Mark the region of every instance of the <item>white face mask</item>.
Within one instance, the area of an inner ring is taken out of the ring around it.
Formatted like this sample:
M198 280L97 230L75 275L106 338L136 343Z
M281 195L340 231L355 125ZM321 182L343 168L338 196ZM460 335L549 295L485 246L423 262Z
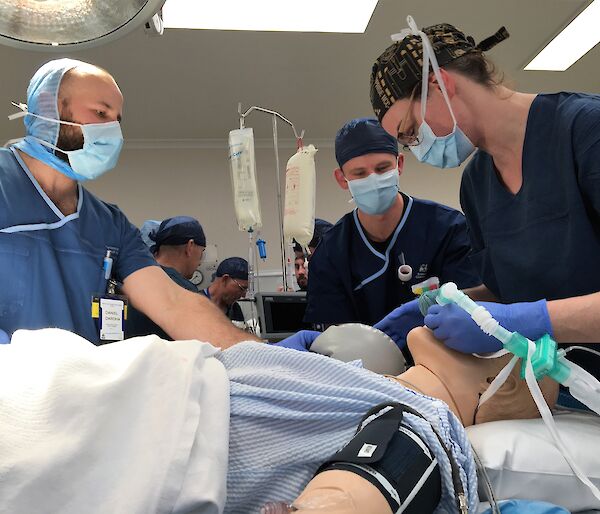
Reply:
M421 116L423 121L419 129L418 138L421 144L408 147L418 160L440 168L451 168L456 167L463 163L475 149L474 146L457 124L449 99L445 85L441 75L435 54L430 41L426 34L419 30L412 17L408 15L407 20L410 28L391 36L393 41L399 41L410 35L416 35L421 37L423 46L423 58L421 104ZM437 136L425 121L429 76L429 68L430 62L454 124L452 132L445 136Z

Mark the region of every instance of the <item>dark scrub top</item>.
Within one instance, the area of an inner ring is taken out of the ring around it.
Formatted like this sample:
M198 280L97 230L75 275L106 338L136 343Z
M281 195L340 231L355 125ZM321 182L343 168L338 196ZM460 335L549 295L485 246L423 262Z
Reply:
M499 180L491 155L479 150L464 170L461 187L461 204L466 216L473 250L472 259L485 284L501 302L535 301L543 298L551 300L590 294L600 290L600 96L566 92L554 94L539 94L532 103L527 121L522 160L523 183L521 189L514 195ZM588 353L573 351L567 356L600 377L600 359ZM600 345L589 345L598 349Z
M172 338L168 335L157 325L149 318L142 313L129 305L128 314L128 319L126 323L126 334L128 338L132 337L149 335L154 333L163 339L172 340ZM199 293L195 285L185 278L172 267L161 266L162 268L173 281L182 287L192 292Z
M337 224L324 234L310 261L307 304L304 322L319 324L336 324L350 322L358 322L372 325L400 305L415 298L409 286L436 275L441 282L454 281L462 288L475 286L481 283L467 257L470 250L464 217L460 212L440 204L403 195L405 204L403 216L389 240L383 244L373 243L367 237L358 219L357 211L346 214ZM413 278L407 283L400 282L397 271L401 262L401 253L413 270Z
M234 302L232 305L228 306L227 310L226 310L225 314L230 321L245 322L245 320L242 309L238 302ZM200 291L203 294L209 299L211 299L209 289L207 288Z
M103 202L78 184L78 203L76 213L64 216L42 189L18 154L8 149L0 149L0 329L12 334L17 329L33 329L56 327L74 332L95 344L99 344L99 332L91 313L91 300L94 295L105 293L107 284L103 270L103 261L107 251L111 249L113 260L112 277L120 282L135 271L156 264L137 229L116 206Z

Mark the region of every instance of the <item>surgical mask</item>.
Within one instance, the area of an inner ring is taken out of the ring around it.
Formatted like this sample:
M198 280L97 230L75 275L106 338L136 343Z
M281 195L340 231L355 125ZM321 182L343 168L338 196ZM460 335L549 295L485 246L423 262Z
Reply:
M398 189L399 171L397 167L391 170L381 174L373 173L364 178L347 181L349 189L358 208L367 214L374 215L381 214L387 211L392 205L398 193Z
M418 138L421 144L409 147L411 151L420 162L424 162L439 168L454 168L463 163L475 149L473 144L459 127L452 109L444 82L442 78L434 51L426 34L419 30L412 17L408 16L407 20L410 28L391 36L393 41L399 41L410 35L421 36L423 49L423 61L421 99L421 116L423 121L419 128ZM452 132L445 136L437 136L425 120L429 78L429 68L430 62L454 124Z
M51 149L65 153L68 157L70 166L61 165L58 158L53 159L48 164L56 168L70 178L80 181L92 180L99 177L116 166L123 144L123 138L119 121L91 124L82 124L49 118L31 113L25 111L8 117L12 119L28 115L56 123L80 127L83 134L83 148L76 150L64 150L51 143L33 136L26 136L25 141L36 153L32 156L46 162L45 156L39 152L39 145L36 151L36 145L31 145L32 141ZM22 150L27 152L27 147Z

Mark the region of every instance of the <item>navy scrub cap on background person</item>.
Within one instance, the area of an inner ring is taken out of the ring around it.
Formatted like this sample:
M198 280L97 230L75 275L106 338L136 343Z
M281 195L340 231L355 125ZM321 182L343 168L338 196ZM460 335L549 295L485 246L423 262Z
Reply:
M308 247L313 248L317 246L321 239L324 233L328 231L333 225L333 224L325 220L316 217L314 225L313 237L309 243L308 242ZM302 247L294 239L294 251L299 253L303 252Z
M233 278L241 280L248 280L248 261L240 257L231 257L223 260L219 265L215 274L216 277L220 277L226 274Z
M337 132L335 140L335 151L336 159L340 168L347 162L353 158L371 153L387 153L398 156L398 144L396 138L387 133L380 124L378 120L374 118L359 118L351 120L347 123Z
M151 252L156 252L160 246L167 245L181 245L185 244L191 239L199 246L206 246L206 238L202 227L197 219L187 216L179 216L166 219L160 223L160 226L149 234L149 238L156 243L151 248Z

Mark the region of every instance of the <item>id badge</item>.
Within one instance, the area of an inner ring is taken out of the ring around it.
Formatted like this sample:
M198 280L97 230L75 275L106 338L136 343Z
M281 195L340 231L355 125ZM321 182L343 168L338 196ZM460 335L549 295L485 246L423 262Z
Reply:
M123 340L125 336L125 325L127 317L127 310L128 302L126 297L119 295L98 295L93 297L92 302L92 318L96 319L101 343L105 343Z

